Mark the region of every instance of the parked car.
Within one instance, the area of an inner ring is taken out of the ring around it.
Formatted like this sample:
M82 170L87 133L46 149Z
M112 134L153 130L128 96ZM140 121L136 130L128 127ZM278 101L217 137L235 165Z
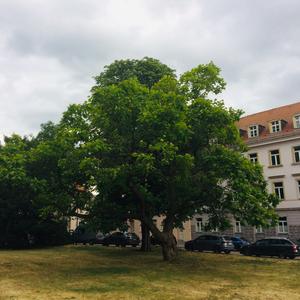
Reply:
M225 236L211 235L202 235L197 238L193 240L185 242L185 249L191 251L196 251L194 250L202 251L206 251L223 252L227 254L234 250L234 246L231 240L226 238Z
M116 232L109 234L103 238L102 243L102 244L106 246L113 245L120 246L124 247L128 245L135 247L139 245L140 241L139 237L134 233L119 232Z
M300 248L297 244L286 238L275 237L273 238L267 238L259 240L252 244L245 246L241 248L240 253L245 255L268 256L277 256L281 258L285 258L289 257L289 258L293 259L297 256L299 256L299 252Z
M95 244L103 244L103 241L106 236L106 235L101 232L98 232L95 237Z
M225 236L226 239L231 240L234 246L235 251L236 250L240 250L243 246L249 245L250 243L249 241L241 237L231 236Z
M89 244L91 245L96 244L102 244L102 240L104 239L105 235L101 232L100 231L96 232L84 224L81 224L77 226L77 228L72 232L73 243L78 244L76 243Z

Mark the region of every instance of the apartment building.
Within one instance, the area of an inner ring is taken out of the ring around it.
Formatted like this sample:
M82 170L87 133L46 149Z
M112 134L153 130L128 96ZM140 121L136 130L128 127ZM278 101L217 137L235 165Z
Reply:
M225 232L228 234L242 236L252 241L268 236L279 236L288 237L292 239L300 239L300 102L261 112L241 118L238 125L241 134L245 142L248 146L247 156L251 162L261 164L263 167L264 176L268 183L268 188L270 193L276 193L281 200L276 209L279 216L279 221L277 227L266 229L261 227L255 228L248 226L242 226L240 220L236 220L232 219L232 229ZM192 236L195 237L203 232L205 220L205 216L196 215L192 221Z

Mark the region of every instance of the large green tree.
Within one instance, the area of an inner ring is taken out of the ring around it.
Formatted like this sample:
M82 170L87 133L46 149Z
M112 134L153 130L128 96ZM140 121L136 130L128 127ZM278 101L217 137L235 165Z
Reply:
M117 84L123 81L128 79L135 78L142 84L150 88L165 76L170 76L175 78L175 71L166 65L162 63L158 60L153 58L145 57L141 59L137 59L115 60L112 64L105 66L103 71L99 75L95 77L96 83L97 85L91 90L94 90L98 87L103 87L108 86L113 84ZM149 229L147 225L143 222L141 222L142 238L141 251L149 251L151 250ZM120 219L119 212L116 216L117 221L121 220ZM112 221L112 214L110 218Z
M229 225L229 217L233 216L250 224L259 224L266 225L276 219L274 208L279 200L266 192L266 185L260 166L252 164L243 156L245 148L235 124L239 119L241 111L225 107L222 101L208 99L223 91L226 82L220 77L220 70L212 63L198 67L182 75L178 80L172 76L165 76L150 88L142 84L136 79L125 80L118 83L95 87L90 98L83 105L72 105L64 115L60 125L69 138L73 138L77 146L74 150L81 153L80 169L88 176L87 187L95 189L97 193L90 208L90 215L98 225L107 228L120 224L128 219L137 219L146 224L156 239L160 241L164 260L172 260L176 255L176 242L172 232L175 227L181 227L183 223L194 215L195 211L208 214L210 218L210 225L222 229ZM164 216L163 231L158 228L153 220L153 216Z

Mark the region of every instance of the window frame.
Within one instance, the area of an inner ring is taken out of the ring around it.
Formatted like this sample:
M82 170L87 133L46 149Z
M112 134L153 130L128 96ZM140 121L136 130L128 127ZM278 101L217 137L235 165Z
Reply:
M260 224L259 226L255 226L255 233L258 234L262 234L263 232L263 228Z
M280 233L284 234L288 233L288 224L287 217L279 217L277 228L278 233Z
M280 120L273 120L269 122L269 125L270 133L274 133L281 132L282 130L282 121ZM278 126L278 130L276 129ZM272 124L275 123L277 124ZM275 129L277 130L274 130Z
M296 182L297 190L298 197L300 200L300 178L296 178Z
M203 218L198 217L200 218L196 218L195 231L197 232L201 232L205 231L203 229L204 225L203 222Z
M299 129L300 127L300 114L297 114L293 116L293 123L294 129ZM297 125L298 122L298 127Z
M235 228L235 233L242 233L242 226L240 220L235 220L235 225L234 230Z
M300 164L300 145L296 146L292 146L293 160L294 163L298 163ZM298 157L298 161L296 158L296 153ZM294 149L296 148L299 148L298 150Z
M269 164L270 162L269 166L274 167L283 165L281 163L281 159L280 150L278 149L272 149L274 150L270 150L269 153ZM276 164L273 164L272 158L273 156L272 152L275 152L273 151L278 151L278 154L276 154Z
M258 153L256 152L252 152L254 153L249 153L248 156L249 160L253 163L258 163ZM251 157L251 155L256 155L256 157L254 158Z
M283 181L277 181L273 182L273 190L276 195L277 195L280 200L285 200L285 196L284 183ZM276 187L275 185L278 184L282 184L281 187ZM278 193L276 192L277 190L278 192Z
M248 130L248 138L254 138L259 136L259 125L255 124L251 124L253 125L249 125Z

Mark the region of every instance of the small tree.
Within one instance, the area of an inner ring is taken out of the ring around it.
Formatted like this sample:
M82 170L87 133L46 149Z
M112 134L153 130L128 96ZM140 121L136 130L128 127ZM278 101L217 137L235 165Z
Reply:
M96 187L97 193L90 210L90 214L101 226L118 225L129 219L137 219L146 224L156 239L160 241L164 260L172 260L176 255L176 242L172 232L175 227L181 227L183 223L194 215L195 211L209 214L211 226L225 227L229 225L230 214L251 224L267 225L276 218L274 208L278 203L277 198L267 194L266 187L261 168L250 163L243 155L245 148L235 124L241 115L241 111L225 107L222 101L211 100L207 98L222 91L225 85L224 81L219 75L220 70L212 63L201 65L191 71L184 74L177 80L171 76L165 76L150 88L145 86L135 79L126 80L116 84L94 88L92 96L82 105L71 106L62 119L61 126L76 141L78 146L75 150L85 154L80 163L81 170L90 176L87 185ZM164 216L163 231L159 230L153 221L153 216Z

